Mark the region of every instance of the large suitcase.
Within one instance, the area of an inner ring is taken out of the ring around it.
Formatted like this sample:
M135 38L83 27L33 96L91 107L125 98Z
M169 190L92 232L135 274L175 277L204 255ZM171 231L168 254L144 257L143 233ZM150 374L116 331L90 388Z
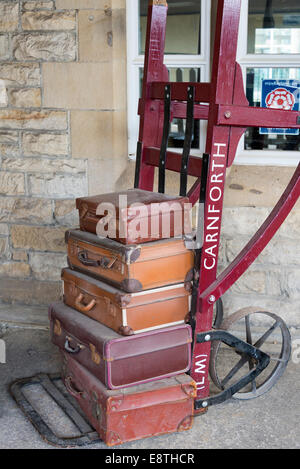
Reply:
M189 314L191 283L181 284L135 293L127 293L103 282L70 269L62 269L62 276L64 287L64 303L71 307L109 327L122 335L130 335L183 323Z
M100 236L109 238L125 244L130 244L143 243L164 238L170 238L192 233L191 220L191 205L187 197L178 197L136 189L124 191L88 197L83 197L76 199L76 206L79 212L80 230L96 233Z
M189 370L190 365L192 334L190 325L181 325L126 337L121 336L112 330L72 309L60 302L49 306L50 331L52 342L84 366L108 388L113 389L130 386L183 373Z
M194 256L193 251L186 248L184 240L175 238L142 244L128 246L106 238L100 238L96 235L78 230L67 230L66 235L66 241L68 245L68 261L70 268L83 272L108 282L127 292L136 292L148 289L191 281L193 277Z
M158 435L188 430L192 427L194 410L194 399L196 395L196 384L188 375L184 374L173 377L119 390L107 390L104 385L81 365L69 356L64 353L62 376L66 387L71 395L75 397L91 424L99 434L102 440L109 446L117 445L130 441Z

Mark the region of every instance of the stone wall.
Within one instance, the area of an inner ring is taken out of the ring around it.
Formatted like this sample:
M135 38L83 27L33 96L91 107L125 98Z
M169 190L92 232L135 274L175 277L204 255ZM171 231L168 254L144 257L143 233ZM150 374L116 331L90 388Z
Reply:
M66 251L64 241L64 233L67 227L78 225L78 217L73 205L75 197L109 190L122 171L127 160L126 111L126 79L125 0L108 0L4 1L0 2L0 257L0 297L3 302L14 302L30 304L47 304L61 295L60 270L66 263Z
M61 295L60 269L67 264L64 234L67 227L77 226L78 220L74 205L75 197L132 187L134 166L127 158L125 0L95 0L13 1L0 0L0 7L0 287L0 297L3 302L11 302L46 305ZM299 275L300 253L300 202L271 243L252 266L224 297L225 308L227 315L241 307L257 305L282 315L291 326L300 327L300 286ZM264 220L283 192L293 172L293 168L242 166L234 166L228 173L220 255L220 270L228 265L247 242ZM168 175L167 191L174 194L178 191L178 175Z

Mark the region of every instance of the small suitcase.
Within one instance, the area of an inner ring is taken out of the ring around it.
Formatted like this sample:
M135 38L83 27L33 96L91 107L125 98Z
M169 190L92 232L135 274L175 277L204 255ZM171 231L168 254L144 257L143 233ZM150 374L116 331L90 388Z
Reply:
M81 365L65 353L63 357L62 377L68 391L77 401L91 424L99 434L101 439L109 446L119 445L123 443L148 437L188 430L192 427L194 410L194 399L196 395L196 384L188 375L184 374L178 376L119 390L107 390L104 385Z
M193 251L186 248L184 240L175 238L146 243L141 245L132 245L128 246L106 238L100 238L96 235L78 230L67 230L66 235L66 241L68 245L68 261L69 267L108 282L117 287L127 292L135 292L191 281L193 277L194 256Z
M86 231L97 234L102 237L113 239L124 244L131 244L144 243L164 238L170 238L192 233L191 220L191 205L187 197L178 197L136 189L132 189L126 191L81 198L76 199L76 206L79 212L80 228L82 231Z
M189 370L190 365L192 334L190 325L181 325L126 337L121 336L112 330L72 309L60 302L49 306L50 331L52 342L84 366L108 388L113 389L130 386L183 373Z
M130 335L179 324L184 323L189 313L191 284L181 284L135 293L127 293L103 282L70 269L62 269L62 278L64 285L64 303L123 335Z

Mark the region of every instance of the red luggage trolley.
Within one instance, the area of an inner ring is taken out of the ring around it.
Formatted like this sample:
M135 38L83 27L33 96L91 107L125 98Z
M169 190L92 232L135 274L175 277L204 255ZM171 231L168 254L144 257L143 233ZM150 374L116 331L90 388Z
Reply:
M241 276L264 249L290 212L297 201L300 189L300 163L297 168L288 186L272 212L254 236L232 263L217 278L217 265L220 236L226 169L233 164L238 144L247 127L291 128L300 129L300 113L296 111L277 110L266 108L250 107L244 91L241 69L236 59L241 0L218 0L218 7L211 83L169 83L168 71L163 62L167 13L168 6L165 0L149 0L142 97L139 102L140 127L136 161L135 188L154 191L154 169L159 168L158 192L164 193L165 187L165 171L170 170L180 173L180 196L187 195L187 175L197 177L196 181L188 193L189 200L194 205L199 201L199 223L195 245L195 267L193 301L190 321L194 328L194 338L191 375L197 384L196 412L202 413L208 406L222 402L232 396L244 399L256 397L269 390L282 374L290 357L291 343L288 328L279 316L255 308L245 308L227 318L218 329L213 328L214 305L219 302L222 296ZM185 137L182 154L167 151L170 123L175 118L186 119ZM202 158L190 156L194 120L207 120L207 132L206 151ZM240 357L236 365L231 368L221 380L216 364L222 342L234 349ZM253 343L250 317L258 312L271 319L271 324L263 335ZM275 358L261 350L275 328L280 335L281 349ZM244 319L246 340L240 340L227 330L240 319ZM209 371L213 382L221 391L217 394L209 397ZM246 363L248 373L236 380L235 378ZM258 385L256 380L263 371L264 380Z

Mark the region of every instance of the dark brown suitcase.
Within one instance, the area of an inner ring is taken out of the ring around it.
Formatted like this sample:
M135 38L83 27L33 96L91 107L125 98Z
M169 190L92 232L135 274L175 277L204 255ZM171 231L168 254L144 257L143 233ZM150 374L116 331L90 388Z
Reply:
M96 233L100 236L109 238L125 244L132 244L143 243L160 239L180 236L192 233L191 220L191 205L187 197L178 197L136 189L88 197L84 197L76 199L76 206L79 211L80 226L80 230Z
M190 366L192 334L190 325L181 325L126 337L121 336L112 330L72 309L60 302L49 306L50 329L52 342L69 355L84 366L108 388L113 389L130 386L187 372Z
M62 376L66 387L71 395L75 397L91 424L99 434L102 440L109 446L116 445L131 441L153 436L189 430L193 425L194 399L196 395L196 384L188 375L184 374L173 377L119 390L107 390L104 385L81 365L69 356L64 353Z
M70 269L63 269L62 276L64 287L64 303L121 334L126 335L150 331L158 328L181 324L185 321L189 312L191 283L181 284L135 293L127 293L108 284Z
M191 281L193 277L194 255L193 251L186 248L184 240L175 238L137 245L125 245L106 238L100 238L94 234L77 230L70 230L65 233L68 246L68 261L70 268L74 269L108 282L117 287L128 292L135 292Z

